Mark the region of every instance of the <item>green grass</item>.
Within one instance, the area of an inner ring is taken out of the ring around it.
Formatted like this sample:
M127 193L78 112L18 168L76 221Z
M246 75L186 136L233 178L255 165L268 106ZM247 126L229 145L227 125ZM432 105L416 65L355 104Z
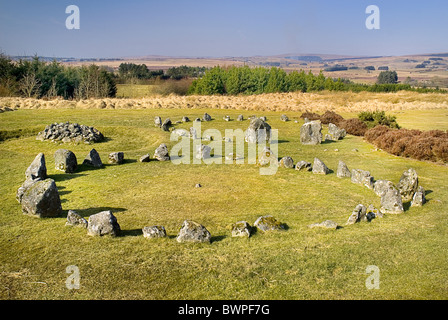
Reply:
M176 121L186 114L191 120L208 112L215 120L202 124L202 129L247 128L249 122L225 121L221 118L228 113L233 119L241 112L246 118L254 112L231 110L202 109L186 110L21 110L0 114L0 131L20 133L23 128L24 136L8 135L0 145L1 202L0 207L0 299L394 299L448 299L448 241L447 236L448 168L442 165L396 157L376 149L358 137L348 136L341 141L314 146L302 146L299 141L300 122L280 122L280 113L262 111L256 115L266 115L271 126L279 130L279 157L290 155L296 162L303 160L311 162L317 156L335 171L339 160L344 160L350 169L368 169L376 179L387 179L397 182L403 171L411 167L418 171L420 184L428 191L428 203L420 208L408 208L402 215L389 215L371 222L343 226L357 203L380 205L380 200L371 190L336 177L335 173L324 176L282 168L273 176L261 176L256 165L175 165L170 162L139 163L137 159L148 152L152 155L161 142L173 146L168 133L154 127L153 120L156 115ZM36 219L23 215L14 195L25 178L24 172L39 151L45 153L48 173L55 180L60 192L64 214L61 218ZM63 145L35 140L26 128L43 129L47 124L66 121L94 126L108 138L105 142L89 145ZM116 237L88 237L85 229L65 227L65 215L70 208L85 217L105 209L111 209L122 228L122 236ZM65 174L55 170L53 154L59 147L74 151L80 164L93 146L106 164L103 169L89 170L81 166L76 174ZM269 214L288 225L288 230L263 234L259 231L247 239L232 238L229 225L244 219L252 225L259 216ZM447 110L426 111L404 111L396 115L398 123L404 127L427 129L432 127L423 119L437 119L437 129L448 129ZM174 240L184 219L192 219L204 225L212 234L212 244L181 244ZM64 284L68 276L65 270L68 265L78 265L81 277L81 289L69 291ZM380 267L380 290L368 290L365 285L367 265ZM141 229L150 225L164 225L168 234L167 238L150 240L143 237ZM331 219L344 227L337 230L309 229L308 224ZM122 150L127 160L123 165L107 165L107 154ZM288 112L289 119L298 120L301 113ZM188 130L192 123L175 125ZM203 188L194 188L199 182Z

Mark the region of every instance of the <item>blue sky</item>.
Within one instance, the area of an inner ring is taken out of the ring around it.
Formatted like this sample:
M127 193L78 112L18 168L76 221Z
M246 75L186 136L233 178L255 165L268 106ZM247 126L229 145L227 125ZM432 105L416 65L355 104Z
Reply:
M29 1L17 0L11 1L0 0L0 50L9 55L37 55L55 57L118 57L152 55L217 57L234 56L271 55L289 53L310 53L356 55L395 55L448 52L448 0L407 1L401 0L320 0L311 1L295 0L218 1L214 0L171 0L103 1L49 0ZM69 5L77 5L80 10L80 30L68 30L65 26L66 15L65 8ZM380 8L380 30L369 30L365 27L366 7L372 4Z

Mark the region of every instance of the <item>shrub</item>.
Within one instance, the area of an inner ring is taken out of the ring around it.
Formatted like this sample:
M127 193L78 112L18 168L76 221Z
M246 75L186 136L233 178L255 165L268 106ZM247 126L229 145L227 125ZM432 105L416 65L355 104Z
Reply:
M321 117L320 115L320 119L322 123L323 124L327 124L332 123L336 125L339 125L340 122L344 120L344 118L338 114L333 111L326 111Z
M353 119L349 119L341 121L340 121L338 125L346 130L347 133L350 134L357 136L364 136L364 135L368 129L367 125L362 121L357 118L351 118Z
M400 128L396 121L396 117L394 116L387 116L384 111L376 111L372 112L368 111L364 111L358 114L358 118L365 123L370 128L372 128L379 125L384 125L391 128L395 128L399 129Z
M320 120L320 116L321 117L319 114L307 111L306 111L299 117L303 119L305 119L306 118L310 120Z

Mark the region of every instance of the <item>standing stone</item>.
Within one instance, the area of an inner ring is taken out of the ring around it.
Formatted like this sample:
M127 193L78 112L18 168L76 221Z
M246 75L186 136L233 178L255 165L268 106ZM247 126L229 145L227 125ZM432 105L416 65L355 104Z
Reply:
M394 187L395 188L394 184L390 181L386 180L377 180L374 185L374 189L375 194L381 197L387 192L390 187Z
M332 136L333 135L327 134L325 134L324 140L327 141L333 141L334 140Z
M87 228L88 224L88 222L85 218L81 217L78 213L72 210L69 210L67 215L66 226L76 226L78 227Z
M211 149L212 148L206 145L201 144L196 146L197 150L196 151L196 156L195 154L196 159L205 159L210 158Z
M77 169L77 159L74 153L71 151L64 149L60 149L55 152L54 156L55 160L55 169L58 170L62 171L66 173L74 173Z
M316 145L321 144L322 140L322 126L320 120L315 120L317 121L312 121L308 122L303 125L302 126L300 130L300 140L302 144L307 145Z
M185 115L182 119L182 122L190 122L190 119L186 116Z
M116 218L111 211L107 210L96 214L94 214L89 217L87 231L88 235L95 236L101 236L106 235L117 236L121 230Z
M315 157L314 162L312 169L313 174L322 174L326 175L326 174L330 173L330 171L326 165L320 159L316 158Z
M409 169L403 173L397 185L398 190L399 190L402 197L403 202L407 202L412 200L414 194L417 190L418 186L418 176L416 172L413 168Z
M205 113L203 117L203 120L206 121L211 121L212 119L210 115L206 113Z
M114 164L122 164L124 161L124 153L122 152L112 152L114 153L110 153L108 157L109 161L109 163Z
M40 217L56 217L60 216L62 212L62 208L58 190L53 179L49 179L43 180L39 180L32 183L25 189L20 199L23 213L31 216Z
M185 220L182 225L176 240L181 243L186 242L204 243L206 242L210 243L211 239L211 235L209 231L205 227L198 223L194 221L190 220Z
M246 131L245 137L245 141L251 143L260 143L265 142L270 140L271 132L271 128L269 124L264 121L260 118L255 118L251 120L249 127Z
M166 161L170 160L168 148L167 148L166 144L162 143L155 151L154 158L160 161Z
M274 217L270 215L265 215L267 216L261 216L255 221L254 226L261 230L263 232L271 231L276 230L280 230L285 229L285 226L274 218Z
M364 185L370 189L374 189L374 178L371 176L369 171L367 171L359 169L353 169L351 173L351 182L358 184Z
M147 226L142 229L143 235L146 238L162 238L167 236L165 228L162 226Z
M156 126L161 127L162 125L162 121L161 117L157 116L156 116L154 120L155 127Z
M285 122L290 120L289 119L287 116L288 115L282 114L280 118L280 120Z
M399 214L404 212L402 201L402 198L399 191L394 187L392 183L391 183L389 184L388 184L383 193L381 197L381 205L380 212L384 214L384 213Z
M258 165L262 166L266 166L271 165L271 163L279 164L278 163L278 161L276 155L273 154L269 147L264 147L261 153L259 154L258 159Z
M31 164L27 169L25 173L26 179L27 180L43 180L47 178L47 172L45 160L45 157L43 153L39 153L35 158Z
M196 128L192 127L190 127L189 131L191 139L199 139L199 137L198 137Z
M419 186L413 197L411 204L411 207L422 206L426 203L425 192L424 188L421 186Z
M84 165L92 166L96 168L101 168L103 165L100 157L98 153L95 149L92 149L88 154L83 162L83 166Z
M223 117L223 120L228 121L232 120L231 119L230 116L227 115Z
M371 204L367 207L367 212L366 216L368 221L369 221L374 218L382 218L383 216L381 212Z
M172 123L170 119L168 118L163 122L162 126L161 126L163 131L169 131L169 130L172 125Z
M237 222L232 225L232 229L231 234L232 232L232 237L250 237L251 233L251 228L248 222L244 221L241 221Z
M238 114L237 121L243 121L244 120L244 116L240 114L239 116Z
M348 220L346 224L349 225L356 223L363 220L366 215L367 211L367 209L364 205L360 204L358 204L353 211Z
M338 126L332 123L329 123L328 126L328 133L332 136L335 141L342 139L346 136L346 130L344 129L339 128Z
M306 161L302 160L298 162L295 167L296 170L300 171L304 170L305 171L312 171L312 164Z
M351 177L351 173L349 169L346 164L342 161L340 160L338 164L337 173L337 177L342 178L346 177L350 178Z
M294 163L292 158L288 156L287 157L283 157L279 162L279 166L281 167L288 168L294 168Z

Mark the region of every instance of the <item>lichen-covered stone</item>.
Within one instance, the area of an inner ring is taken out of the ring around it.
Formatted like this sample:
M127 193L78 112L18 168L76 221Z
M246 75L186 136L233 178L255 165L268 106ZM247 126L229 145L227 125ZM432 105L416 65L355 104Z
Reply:
M119 235L121 230L116 218L109 209L108 211L104 211L94 214L89 217L87 231L88 235L95 236L99 236L108 235L115 236Z
M146 238L162 238L167 236L165 228L162 226L147 226L142 229L143 235Z
M72 151L64 149L60 149L55 152L54 156L55 162L55 169L67 173L74 173L77 169L78 163L77 165L77 160L76 156Z
M232 225L232 229L231 234L232 232L232 237L250 237L251 233L251 227L248 222L244 221L241 221L237 222Z
M59 193L55 183L53 179L48 178L44 180L38 180L31 183L24 189L20 198L20 202L22 206L22 212L28 215L38 217L56 217L60 216L62 212L62 208Z
M285 229L285 225L280 222L270 215L265 215L267 216L260 216L254 223L255 227L263 232L271 231L276 230L281 230Z
M181 228L176 239L179 242L185 242L206 243L210 243L211 239L211 235L209 231L205 227L198 223L194 221L190 220L185 220L183 223Z

